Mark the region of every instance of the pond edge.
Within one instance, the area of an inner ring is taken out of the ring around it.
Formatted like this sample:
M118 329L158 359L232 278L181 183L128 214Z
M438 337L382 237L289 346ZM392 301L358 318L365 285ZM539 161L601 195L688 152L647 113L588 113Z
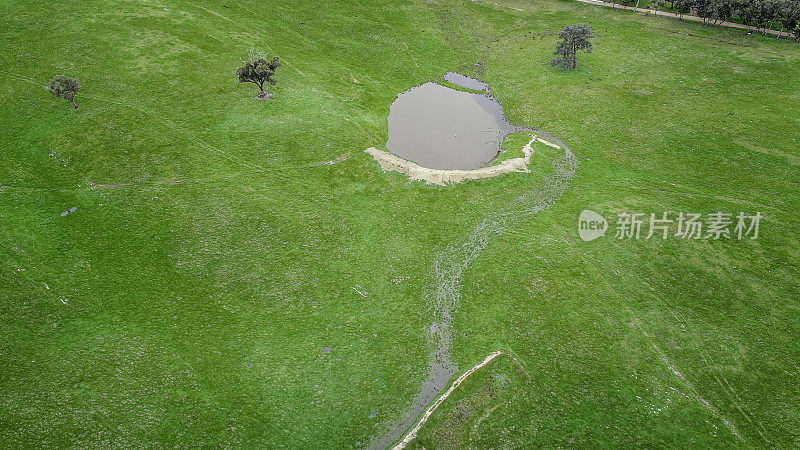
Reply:
M446 185L459 183L463 181L494 177L509 173L520 172L529 172L528 166L533 151L531 144L536 141L557 149L563 149L558 145L543 139L534 133L530 142L523 147L524 157L508 159L496 165L469 170L449 169L435 169L423 167L412 161L407 160L388 152L371 147L364 151L369 154L377 161L383 172L395 171L408 176L411 181L424 181L428 184Z

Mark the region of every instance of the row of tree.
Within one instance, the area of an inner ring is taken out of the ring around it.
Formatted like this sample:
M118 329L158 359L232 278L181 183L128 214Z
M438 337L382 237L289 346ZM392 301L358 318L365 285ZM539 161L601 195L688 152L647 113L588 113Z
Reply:
M704 24L716 25L737 18L742 23L748 26L749 31L754 29L765 34L770 29L785 31L794 37L796 41L800 42L800 0L650 0L651 7L657 11L669 2L671 8L681 15L693 12L702 19ZM613 2L632 6L639 4L639 0L609 0Z
M751 28L762 29L765 34L767 29L778 29L777 25L780 25L780 31L787 31L794 36L796 41L800 41L800 0L738 0L734 10L744 24Z

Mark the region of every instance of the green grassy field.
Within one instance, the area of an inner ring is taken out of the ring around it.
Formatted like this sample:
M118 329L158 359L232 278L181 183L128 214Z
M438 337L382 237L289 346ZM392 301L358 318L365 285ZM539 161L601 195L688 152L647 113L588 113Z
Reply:
M800 445L800 279L799 275L800 47L793 43L562 1L306 1L283 3L163 0L71 2L0 1L0 73L0 186L0 433L3 447L362 447L400 418L426 375L430 313L426 299L436 252L466 236L489 208L501 209L541 181L538 170L437 188L382 171L363 149L386 143L388 109L396 94L453 69L485 80L513 123L547 130L569 145L581 162L570 188L555 205L492 241L464 275L452 357L463 371L499 348L516 356L522 368L503 358L481 370L434 414L413 446L678 447L795 447ZM620 212L761 212L764 216L758 240L617 240L610 236L586 244L577 237L577 216L585 208L613 217ZM255 100L252 86L236 83L235 70L252 47L281 57L274 98ZM580 56L577 71L549 67L560 27L586 21L597 34L594 53ZM75 76L83 83L76 112L43 89L56 74Z

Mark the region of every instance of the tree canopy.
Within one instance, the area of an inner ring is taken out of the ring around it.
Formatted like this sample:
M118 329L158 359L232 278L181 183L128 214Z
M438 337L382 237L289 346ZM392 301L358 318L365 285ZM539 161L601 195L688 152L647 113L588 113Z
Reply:
M260 90L258 97L262 98L266 96L264 88L264 84L274 85L278 83L273 77L277 68L281 66L280 60L277 56L268 60L264 54L255 54L251 52L249 60L245 61L245 65L237 70L239 82L247 82L256 84Z
M567 69L572 69L577 68L577 51L582 50L591 53L592 49L592 45L590 39L594 37L590 28L587 24L582 23L565 27L558 35L562 40L557 46L554 52L555 57L551 62L551 66L562 66Z
M733 20L736 20L748 26L748 33L754 28L766 35L770 29L780 32L778 37L787 37L784 33L793 36L800 42L800 0L651 0L650 7L658 12L665 1L670 3L673 10L682 18L684 14L694 13L707 25L716 25ZM607 0L613 3L626 5L630 4L631 0Z
M80 88L80 84L77 79L68 77L63 75L58 75L48 83L47 90L53 95L59 98L62 98L71 101L73 105L73 109L79 108L75 101L75 96Z

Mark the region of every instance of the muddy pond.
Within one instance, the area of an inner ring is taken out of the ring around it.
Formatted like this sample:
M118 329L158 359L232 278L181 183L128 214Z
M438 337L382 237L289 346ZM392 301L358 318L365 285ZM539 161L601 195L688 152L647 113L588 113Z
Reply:
M438 169L475 169L486 165L498 155L502 141L507 134L532 130L509 123L505 118L501 105L489 94L464 92L432 82L428 82L399 94L391 106L388 121L388 138L386 147L389 152L427 168ZM473 83L470 87L485 83L457 74L464 78L449 77L454 84L463 85Z
M444 80L462 87L475 90L484 91L488 91L488 84L479 80L472 78L456 72L448 72L443 75Z

